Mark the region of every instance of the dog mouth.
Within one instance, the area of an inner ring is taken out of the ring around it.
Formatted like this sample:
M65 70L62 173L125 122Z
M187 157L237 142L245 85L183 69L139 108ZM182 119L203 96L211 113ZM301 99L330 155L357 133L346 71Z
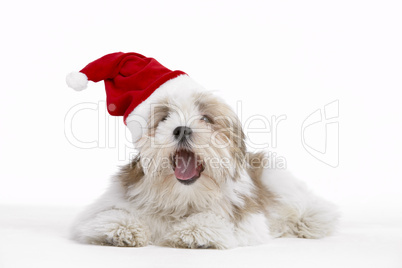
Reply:
M203 162L199 159L197 157L194 152L184 149L180 149L175 152L172 159L173 165L173 169L176 177L178 181L186 185L189 185L195 182L199 178L201 174L204 169Z

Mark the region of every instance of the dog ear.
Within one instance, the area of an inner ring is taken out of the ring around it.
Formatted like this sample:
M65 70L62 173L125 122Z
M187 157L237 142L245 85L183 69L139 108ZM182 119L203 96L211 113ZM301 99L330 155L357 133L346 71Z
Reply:
M245 135L242 126L242 124L239 119L237 115L233 112L233 114L232 116L234 117L233 122L233 130L236 134L235 137L235 141L234 141L240 152L243 157L245 156L247 149L246 151Z
M210 93L202 93L196 96L195 104L201 112L207 114L211 117L214 127L214 129L223 135L231 141L232 147L232 152L236 158L244 158L246 151L245 139L245 135L242 129L242 125L237 115L234 111L230 106L226 104L224 100Z
M144 174L144 172L142 166L140 162L140 157L138 154L132 161L132 162L127 165L122 167L118 175L117 176L118 179L121 183L124 188L126 188L137 183L143 178Z
M232 150L236 157L242 158L246 155L246 151L245 135L243 131L242 124L238 116L230 106L226 104L222 104L221 108L224 120L225 135L230 139L234 146L232 146ZM229 130L228 132L225 131Z
M231 148L233 158L234 158L236 165L235 163L237 173L239 174L242 167L244 167L247 151L245 140L245 135L243 131L242 125L237 115L233 112L232 111L233 130L234 134L233 135L233 143L236 145Z

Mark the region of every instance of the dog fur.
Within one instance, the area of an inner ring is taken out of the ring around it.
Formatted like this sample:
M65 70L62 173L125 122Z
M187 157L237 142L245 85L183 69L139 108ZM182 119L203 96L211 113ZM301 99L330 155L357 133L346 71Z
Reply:
M189 90L178 94L159 96L148 119L147 129L139 140L135 141L138 152L137 157L114 177L107 192L81 214L73 226L72 233L75 240L84 243L119 246L139 247L151 244L155 245L184 248L203 248L226 249L235 247L261 244L278 237L320 238L331 234L336 228L338 213L335 206L311 193L303 183L295 178L286 170L265 167L262 163L270 160L264 152L252 153L247 151L241 124L232 109L220 99L211 93ZM194 182L188 185L176 178L174 157L178 150L187 150L192 152L202 164L202 171ZM172 133L179 126L185 126L193 130L192 137L177 141Z

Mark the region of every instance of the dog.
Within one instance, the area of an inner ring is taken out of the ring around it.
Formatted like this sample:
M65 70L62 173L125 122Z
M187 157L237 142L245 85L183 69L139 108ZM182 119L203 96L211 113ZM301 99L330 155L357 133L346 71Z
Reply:
M154 245L179 248L204 249L223 249L267 243L271 239L280 237L321 238L330 235L336 228L339 216L337 209L333 204L315 195L306 188L305 184L283 169L267 168L265 163L272 161L265 152L249 152L246 147L245 137L240 120L230 106L222 99L210 92L193 85L188 76L179 74L175 84L165 83L160 87L170 89L152 97L152 106L141 134L134 142L138 154L112 178L110 187L97 201L86 209L78 218L72 227L72 237L77 241L83 243L124 247L142 247L148 245ZM136 123L128 116L127 127Z
M151 244L168 247L226 249L265 243L275 237L319 238L329 235L335 230L339 215L335 206L311 193L304 184L285 170L268 165L273 161L265 152L249 152L246 147L245 137L239 118L225 101L204 88L182 71L171 71L155 60L136 53L115 52L104 56L90 63L79 72L70 73L66 80L68 86L76 90L85 90L89 81L98 82L104 80L107 97L107 108L111 115L122 116L132 135L133 143L137 151L136 157L113 178L109 189L92 205L87 208L77 219L72 228L72 237L79 242L93 244L119 246L139 247Z

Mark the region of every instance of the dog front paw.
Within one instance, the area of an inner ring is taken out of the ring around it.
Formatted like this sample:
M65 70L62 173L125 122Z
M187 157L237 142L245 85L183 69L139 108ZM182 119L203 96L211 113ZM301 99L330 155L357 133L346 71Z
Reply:
M149 237L148 230L136 224L129 225L125 226L117 224L111 224L108 226L106 226L105 235L106 235L104 244L121 247L142 247L148 244Z
M198 229L189 230L185 229L183 230L178 230L169 234L169 238L165 240L162 244L164 246L178 248L204 249L222 249L226 248L222 245L216 244L212 241L212 238L202 231Z
M199 213L201 214L196 214L189 217L184 221L174 226L173 230L165 239L162 243L162 246L165 246L179 248L204 249L227 249L235 246L235 242L233 232L233 224L223 218L211 213Z
M75 228L75 238L79 241L85 243L103 245L109 245L121 247L139 247L146 246L149 242L150 236L150 232L147 226L142 223L138 218L126 211L118 209L113 209L105 211L99 213L92 219L82 223L78 223Z

